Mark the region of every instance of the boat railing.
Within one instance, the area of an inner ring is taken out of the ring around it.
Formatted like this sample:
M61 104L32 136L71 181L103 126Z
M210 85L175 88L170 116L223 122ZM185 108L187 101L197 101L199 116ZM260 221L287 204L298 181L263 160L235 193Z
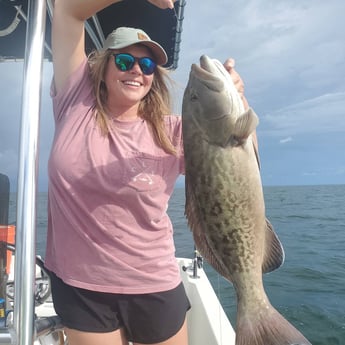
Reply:
M26 25L26 32L22 102L21 107L21 119L17 197L16 241L15 258L14 279L16 283L14 287L14 298L13 325L0 329L0 344L32 345L35 339L34 330L35 326L34 317L34 295L36 264L36 240L35 236L36 220L36 200L38 165L38 142L41 86L43 62L43 53L46 19L46 0L29 0Z
M53 333L63 332L63 326L60 317L53 315L55 316L42 317L35 320L34 325L35 332L33 342L32 340L31 345L39 338L43 338ZM12 327L4 327L0 329L0 344L7 344L9 345L18 344L16 335Z
M203 266L203 258L199 252L195 247L194 249L194 257L190 265L188 266L182 266L182 270L185 271L191 271L192 273L191 278L196 279L198 279L199 278L198 273L198 269L201 269Z
M13 310L16 302L14 296L15 283L13 275L13 268L15 265L15 256L12 256L11 261L9 265L10 269L10 274L5 273L6 277L4 280L6 286L2 301L6 301L6 303L1 303L0 308L0 344L17 344L17 337L14 328L14 314ZM35 260L36 264L35 275L35 283L34 302L35 310L41 306L46 306L47 300L52 306L51 295L51 289L49 273L45 269L43 260L38 255ZM36 316L35 314L34 321L33 337L34 344L41 344L40 339L46 339L48 335L56 333L56 337L63 335L63 326L60 317L55 314L45 316ZM15 253L15 245L8 243L0 242L5 245L7 251ZM51 313L51 307L48 312Z
M58 332L63 331L63 326L61 322L61 320L59 316L55 315L56 316L50 316L42 318L35 320L36 338L44 337L55 332Z

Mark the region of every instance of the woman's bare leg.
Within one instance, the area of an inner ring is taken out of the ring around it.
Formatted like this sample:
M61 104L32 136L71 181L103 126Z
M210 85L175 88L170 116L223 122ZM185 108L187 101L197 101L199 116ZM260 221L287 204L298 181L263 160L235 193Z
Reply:
M67 328L65 328L65 332L68 340L68 345L101 345L99 344L106 345L128 345L128 342L125 337L123 330L121 329L111 332L103 333L85 332Z

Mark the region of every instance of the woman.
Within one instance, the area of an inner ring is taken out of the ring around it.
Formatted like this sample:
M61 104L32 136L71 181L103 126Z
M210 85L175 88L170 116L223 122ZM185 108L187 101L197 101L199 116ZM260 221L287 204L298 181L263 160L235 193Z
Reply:
M130 341L137 344L187 345L186 313L190 306L181 281L175 255L171 222L166 212L168 202L178 175L184 172L181 124L180 117L165 115L170 113L170 98L166 82L166 72L161 66L168 61L164 49L141 30L133 28L119 28L109 35L102 50L94 53L88 59L85 54L84 37L84 20L116 1L94 0L55 0L52 39L54 76L52 90L55 124L55 134L49 162L49 203L46 266L51 272L52 290L55 309L64 323L69 345L124 345ZM242 92L243 82L233 69L233 61L228 59L226 66ZM173 0L153 0L149 1L161 8L173 8Z

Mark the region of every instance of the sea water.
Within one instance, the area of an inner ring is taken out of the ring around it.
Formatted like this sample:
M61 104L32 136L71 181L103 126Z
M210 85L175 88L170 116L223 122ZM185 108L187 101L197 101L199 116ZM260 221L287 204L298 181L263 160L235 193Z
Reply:
M329 185L325 186L264 187L267 218L270 220L284 247L286 257L284 265L279 269L264 276L265 289L272 304L279 312L293 324L310 340L313 345L345 345L345 185ZM168 211L173 223L176 252L176 256L193 258L194 247L193 240L184 215L185 193L183 188L176 188L170 201ZM225 311L234 326L236 321L236 298L232 285L213 270L206 262L204 267ZM47 219L47 193L39 193L37 208L37 252L44 257ZM10 222L15 223L15 195L11 193Z

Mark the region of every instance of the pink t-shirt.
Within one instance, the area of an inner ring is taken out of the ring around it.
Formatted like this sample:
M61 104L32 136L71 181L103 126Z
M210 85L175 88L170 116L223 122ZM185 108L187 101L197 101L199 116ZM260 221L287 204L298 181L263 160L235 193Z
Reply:
M49 176L49 188L48 233L45 265L68 284L85 289L115 293L147 293L168 290L177 286L180 281L179 269L176 263L172 224L167 214L168 202L178 175L184 172L181 120L179 116L165 116L167 131L179 153L177 157L166 153L156 145L146 122L141 119L129 122L113 121L109 136L102 136L94 118L92 110L95 104L87 60L85 60L68 81L63 90L56 95L52 92L55 121L55 134L48 166Z

